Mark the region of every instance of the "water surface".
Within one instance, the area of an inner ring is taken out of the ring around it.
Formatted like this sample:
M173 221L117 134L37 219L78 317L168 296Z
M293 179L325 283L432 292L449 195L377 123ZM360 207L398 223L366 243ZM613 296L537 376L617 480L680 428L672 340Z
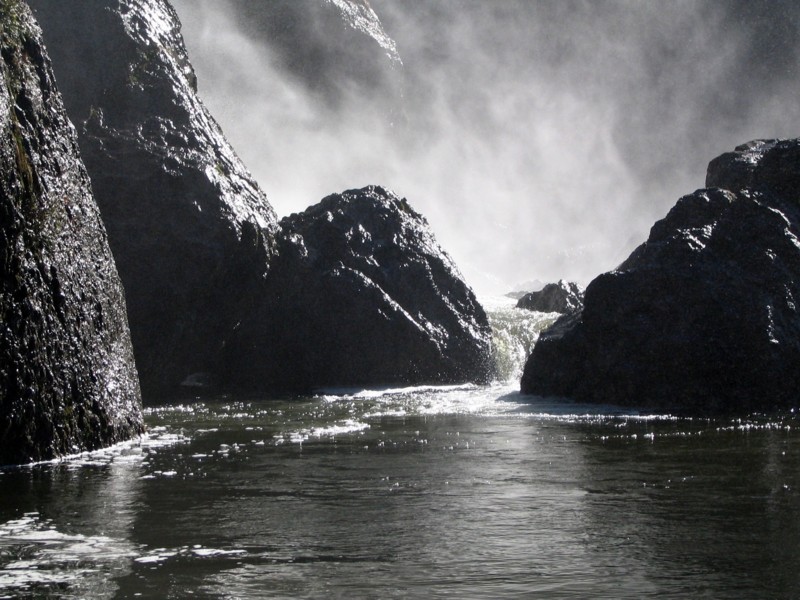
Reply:
M523 403L510 387L469 387L362 392L291 400L222 398L194 404L169 405L148 409L149 436L135 443L64 462L4 470L0 476L0 597L126 598L199 596L211 598L308 597L544 597L553 598L670 596L723 598L792 597L800 582L796 567L800 560L800 448L795 415L743 420L696 420L626 414L615 410L542 401Z
M0 598L586 598L698 597L717 598L792 598L800 587L800 425L794 413L736 419L688 419L518 396L515 384L383 390L332 390L301 399L223 397L148 408L149 434L140 440L69 460L0 471ZM554 316L515 312L507 302L491 306L502 371L513 382L540 329Z

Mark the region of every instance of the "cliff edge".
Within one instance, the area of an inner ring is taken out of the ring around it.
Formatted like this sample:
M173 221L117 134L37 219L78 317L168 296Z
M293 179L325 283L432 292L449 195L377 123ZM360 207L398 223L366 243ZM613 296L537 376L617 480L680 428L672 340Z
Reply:
M129 438L143 431L139 384L133 358L123 292L85 168L80 160L74 126L68 121L41 39L41 32L25 3L14 0L0 1L2 57L0 64L0 187L0 464L12 464L49 459L85 450L91 450Z
M232 149L196 93L196 80L180 31L180 23L174 9L165 0L98 0L90 2L31 1L45 32L48 47L69 114L78 127L80 145L127 295L130 326L143 390L147 398L172 395L199 373L216 372L221 341L237 321L237 289L267 275L278 220L266 197Z

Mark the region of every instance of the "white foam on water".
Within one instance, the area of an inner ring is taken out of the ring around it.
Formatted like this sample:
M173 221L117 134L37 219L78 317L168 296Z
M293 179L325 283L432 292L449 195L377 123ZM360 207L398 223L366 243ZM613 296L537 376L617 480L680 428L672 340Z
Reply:
M147 549L125 540L103 535L90 535L67 533L56 528L53 523L34 512L0 524L0 598L43 593L43 589L56 588L69 597L86 597L79 591L90 589L104 597L113 597L117 589L112 580L115 573L127 572L133 563L157 565L176 557L201 559L235 557L248 553L245 549L205 547L201 545Z
M243 549L230 549L210 548L200 545L196 545L191 547L185 546L174 548L160 548L152 549L134 559L135 563L146 564L161 564L171 559L178 557L202 558L236 556L247 554L247 551Z
M367 423L354 420L348 420L343 423L322 427L312 427L309 434L316 437L330 437L362 431L369 429L370 425Z
M227 550L211 548L204 548L192 548L191 552L196 555L202 557L208 557L225 556L246 554L246 551L241 549Z
M396 387L350 388L323 388L318 391L320 399L331 402L339 401L343 399L362 399L379 398L387 396L404 395L408 395L429 392L443 392L472 390L480 387L474 384L460 384L456 385L427 385Z
M277 445L287 442L295 444L300 444L312 438L335 438L336 436L347 435L362 432L370 428L370 424L358 420L350 419L323 426L306 428L300 430L287 432L273 436L274 442Z
M49 465L65 464L70 468L75 468L97 466L103 466L113 463L135 463L143 461L149 451L188 442L189 438L181 432L172 432L163 427L154 427L141 436L100 449L76 453L49 460L30 463L22 465L11 465L5 468L32 468Z
M127 541L101 535L70 534L57 530L52 523L41 518L38 513L26 513L22 517L0 524L0 546L4 551L2 555L8 561L0 564L0 593L25 591L34 586L71 586L85 583L86 579L103 581L108 576L104 573L120 564L124 564L137 555L135 547Z
M430 416L435 415L479 415L490 416L505 415L517 408L516 391L513 385L498 382L488 386L469 385L459 386L430 386L408 393L393 394L372 398L372 403L362 407L366 418L403 417L410 415Z

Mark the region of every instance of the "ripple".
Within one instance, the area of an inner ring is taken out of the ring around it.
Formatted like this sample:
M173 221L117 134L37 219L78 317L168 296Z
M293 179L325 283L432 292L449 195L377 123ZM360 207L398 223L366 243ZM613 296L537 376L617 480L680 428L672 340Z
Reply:
M52 522L41 518L38 513L26 513L20 518L11 520L0 525L0 592L8 591L19 592L61 586L73 587L77 585L95 590L101 590L110 572L118 571L137 555L135 547L128 542L103 535L90 536L66 533L56 529Z

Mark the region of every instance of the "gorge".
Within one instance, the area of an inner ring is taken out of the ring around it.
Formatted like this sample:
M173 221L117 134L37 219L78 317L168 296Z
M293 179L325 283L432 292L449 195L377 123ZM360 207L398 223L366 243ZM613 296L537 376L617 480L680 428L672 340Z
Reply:
M287 222L280 227L267 198L239 160L197 95L197 82L181 37L178 16L166 1L86 3L77 8L67 4L36 0L31 3L46 30L55 32L48 42L70 115L78 125L82 150L126 290L133 345L145 399L200 392L308 391L324 385L437 383L489 379L491 370L490 336L486 317L450 259L432 238L419 216L411 227L402 218L414 212L405 204L379 218L367 215L381 230L366 231L365 236L378 236L363 262L373 260L372 268L354 264L368 238L351 241L347 230L314 228L306 234ZM370 10L371 28L345 20L352 5L309 2L307 8L283 18L322 11L344 37L358 43L345 57L352 62L365 56L391 72L398 60L394 55L375 60L380 23ZM336 260L306 260L307 249L317 243L308 236L319 229L326 252L336 247L347 269L338 275ZM333 301L331 290L339 294L339 307L359 310L326 320L322 299ZM345 282L348 273L360 280L340 287L324 280ZM389 263L373 262L380 252Z
M498 369L488 318L453 262L433 238L425 219L395 194L375 185L347 191L280 221L268 199L232 149L198 96L198 80L184 45L177 13L165 0L96 2L73 6L41 0L31 2L46 31L67 112L77 124L81 148L126 295L133 350L145 400L224 393L305 393L333 387L491 382ZM755 142L711 163L707 184L729 190L701 192L686 197L651 231L651 238L614 271L591 282L583 309L580 286L562 283L524 297L519 306L568 313L543 335L522 377L522 392L669 410L752 410L793 404L793 246L779 249L783 222L790 242L796 166L791 142ZM382 119L404 121L404 63L373 9L360 3L307 0L302 3L277 2L270 11L250 11L244 3L229 4L248 34L268 38L285 69L295 69L333 111L355 91L383 98ZM330 39L339 40L322 62L313 62ZM764 228L736 231L737 223L764 222ZM765 217L741 216L746 206L760 207ZM24 4L8 2L7 20L22 10ZM55 297L59 303L61 282L52 274ZM8 397L23 397L19 388L9 388ZM297 54L298 40L306 40L305 53ZM18 160L19 177L31 178ZM774 272L759 261L766 255Z
M500 598L793 597L800 586L800 426L796 391L799 140L789 139L797 120L797 5L790 2L464 1L424 0L30 0L42 30L21 0L0 0L0 170L0 598ZM495 293L532 276L554 282L522 302ZM735 146L709 164L705 188L673 200L701 183L707 159Z

